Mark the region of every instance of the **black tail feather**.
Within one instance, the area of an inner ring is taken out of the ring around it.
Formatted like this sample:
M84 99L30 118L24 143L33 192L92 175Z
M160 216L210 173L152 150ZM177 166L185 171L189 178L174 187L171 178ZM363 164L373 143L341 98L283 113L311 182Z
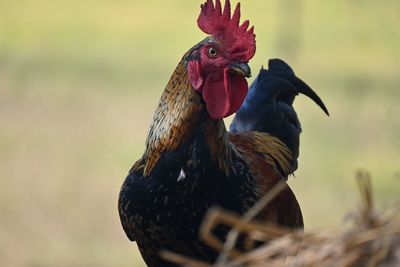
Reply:
M269 70L261 69L259 74L251 86L248 94L242 106L236 114L230 128L231 132L258 131L266 132L278 138L287 145L292 152L293 156L292 173L297 169L297 159L299 155L299 138L301 131L301 125L296 113L292 105L296 96L300 93L309 97L329 116L329 112L323 102L320 98L307 84L297 77L289 65L282 60L278 59L270 59L268 66Z

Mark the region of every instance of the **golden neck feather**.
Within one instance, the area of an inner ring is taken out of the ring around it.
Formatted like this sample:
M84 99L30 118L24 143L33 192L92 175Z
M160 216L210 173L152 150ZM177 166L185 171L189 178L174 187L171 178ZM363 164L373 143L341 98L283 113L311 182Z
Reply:
M211 159L218 163L219 167L228 173L229 169L228 161L230 161L231 155L231 149L228 139L228 135L223 120L212 120L208 115L204 116L206 111L205 105L200 94L195 91L189 81L185 60L182 60L178 65L168 83L162 95L154 116L146 141L146 149L143 158L145 163L144 176L147 176L151 171L164 152L176 150L184 141L190 138L193 130L198 123L203 123L204 133L209 147ZM207 120L200 120L206 116Z

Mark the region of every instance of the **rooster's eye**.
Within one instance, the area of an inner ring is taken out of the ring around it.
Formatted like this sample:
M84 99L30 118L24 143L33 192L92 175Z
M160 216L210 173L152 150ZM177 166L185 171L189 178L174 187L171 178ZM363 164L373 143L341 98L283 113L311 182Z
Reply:
M217 56L217 51L214 47L210 47L208 50L208 54L210 58L211 57L213 58Z

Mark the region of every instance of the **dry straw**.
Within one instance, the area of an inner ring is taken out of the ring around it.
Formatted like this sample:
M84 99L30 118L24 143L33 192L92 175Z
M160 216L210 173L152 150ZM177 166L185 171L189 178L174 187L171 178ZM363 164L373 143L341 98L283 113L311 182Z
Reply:
M215 263L208 263L165 251L161 253L162 257L183 266L192 267L262 267L266 266L283 267L318 267L322 266L349 267L362 266L371 267L375 266L390 267L400 266L400 225L399 204L385 210L379 211L374 208L371 181L369 174L364 171L358 171L356 179L361 193L361 205L353 212L346 216L346 224L338 230L295 232L285 228L269 224L253 222L252 219L285 187L285 183L279 183L273 189L242 217L220 209L211 209L206 216L200 232L201 236L208 245L220 251L220 255ZM224 244L211 231L220 224L232 227ZM234 248L239 234L246 234L244 243L249 252L242 252ZM255 247L254 244L269 241L261 246Z

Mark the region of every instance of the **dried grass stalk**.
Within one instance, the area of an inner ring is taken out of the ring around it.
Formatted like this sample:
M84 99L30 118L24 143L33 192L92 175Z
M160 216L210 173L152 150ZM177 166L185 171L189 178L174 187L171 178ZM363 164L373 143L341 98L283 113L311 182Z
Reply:
M258 213L266 205L284 188L284 183L278 185L242 217L220 209L214 208L209 211L202 226L200 234L207 244L221 252L220 256L214 264L202 262L172 253L166 252L162 254L164 258L183 266L192 267L261 267L265 266L286 267L318 267L322 266L349 267L361 266L372 267L376 266L389 267L400 266L400 224L399 205L391 207L391 212L378 212L374 207L371 179L367 171L358 171L356 177L361 196L361 206L356 210L346 217L352 224L350 228L345 228L339 231L328 230L315 232L311 231L303 232L293 232L286 228L269 224L262 224L251 221ZM257 242L262 241L269 242L248 252L242 252L234 248L239 234L246 234L245 244L250 247ZM230 226L231 230L224 243L212 234L212 230L220 224Z

